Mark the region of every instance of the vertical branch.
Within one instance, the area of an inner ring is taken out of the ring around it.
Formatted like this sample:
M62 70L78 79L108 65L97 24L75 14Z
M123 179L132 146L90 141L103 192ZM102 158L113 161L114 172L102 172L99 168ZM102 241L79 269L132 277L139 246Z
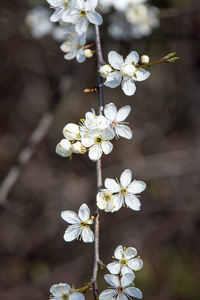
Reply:
M95 212L94 231L95 238L94 241L94 261L93 274L91 282L93 286L93 290L94 298L96 300L99 298L98 295L97 275L98 273L98 266L100 258L99 257L99 214L97 204L95 208ZM96 44L97 66L98 70L104 62L103 59L101 44L100 37L99 26L95 25ZM97 77L98 99L98 109L99 115L102 115L104 107L103 95L102 80L102 76L101 78L99 71ZM99 192L102 187L102 175L101 160L100 158L97 162L96 168L97 178L97 193Z

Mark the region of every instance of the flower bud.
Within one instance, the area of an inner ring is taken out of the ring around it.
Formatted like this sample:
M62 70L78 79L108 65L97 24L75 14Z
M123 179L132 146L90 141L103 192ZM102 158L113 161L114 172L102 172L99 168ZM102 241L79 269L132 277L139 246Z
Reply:
M132 64L125 63L123 64L122 65L120 69L120 74L124 77L133 77L134 73L135 73L136 69Z
M140 59L140 64L148 64L150 60L148 56L146 55L142 55Z
M87 58L91 58L93 56L94 52L90 49L85 49L84 52L84 56Z
M80 141L75 142L77 143L72 144L72 152L75 153L82 153L82 145Z
M71 123L68 123L63 129L63 134L65 138L69 140L73 140L76 139L76 138L79 133L79 126L75 124Z
M72 146L70 142L66 139L63 139L59 142L61 143L58 143L55 150L57 154L63 157L69 157L72 153Z
M112 69L110 65L104 65L100 67L99 71L102 77L105 78L106 78L108 74L112 71Z

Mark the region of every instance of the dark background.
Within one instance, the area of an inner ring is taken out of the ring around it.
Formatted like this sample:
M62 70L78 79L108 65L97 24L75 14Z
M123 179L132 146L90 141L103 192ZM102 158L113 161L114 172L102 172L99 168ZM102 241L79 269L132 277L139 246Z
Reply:
M105 24L101 27L103 49L105 61L109 51L114 49L125 56L132 50L149 55L151 61L159 59L168 53L176 51L181 60L171 64L164 64L149 68L152 76L144 82L137 83L137 90L133 97L126 97L120 88L112 89L104 88L105 103L114 102L118 108L128 104L133 107L128 120L135 136L130 140L121 139L113 142L114 148L111 154L103 157L103 178L117 178L127 167L132 170L134 179L142 180L147 183L147 190L141 194L141 211L137 212L124 208L112 214L101 211L100 218L100 254L104 264L111 263L114 249L119 245L135 247L145 264L141 271L136 273L136 286L141 289L146 300L200 300L200 265L199 261L200 243L200 203L199 199L200 163L200 128L199 108L200 90L199 85L200 63L200 1L184 0L157 1L150 2L160 8L160 27L149 37L129 42L117 42L107 37ZM37 40L32 37L24 21L27 11L37 4L47 4L43 1L1 1L0 6L1 15L0 24L1 103L0 116L0 177L2 181L16 162L19 154L27 144L29 138L50 105L53 118L51 125L44 138L37 146L31 159L25 166L8 196L9 203L2 203L0 210L0 299L7 300L13 299L44 300L49 298L49 289L54 283L65 282L80 287L91 279L93 263L93 245L77 241L69 243L64 242L63 235L68 224L63 221L60 216L61 211L68 209L76 212L82 203L87 203L93 212L95 200L96 186L95 164L86 155L74 155L73 159L59 157L55 152L55 146L62 138L62 128L69 122L77 123L92 106L97 112L97 95L86 94L82 91L96 84L96 61L94 57L81 64L65 61L59 44L49 36ZM107 270L100 270L98 279L100 292L108 285L103 278ZM92 292L86 292L85 299L92 299ZM60 95L56 91L60 81L62 82Z

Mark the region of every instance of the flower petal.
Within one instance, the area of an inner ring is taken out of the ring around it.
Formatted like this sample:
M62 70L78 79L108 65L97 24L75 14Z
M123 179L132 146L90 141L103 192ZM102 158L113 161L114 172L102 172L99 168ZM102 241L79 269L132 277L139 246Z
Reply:
M140 67L139 71L137 71L135 72L136 78L133 78L137 81L141 81L145 80L150 76L150 72L145 70L141 68Z
M84 51L82 48L78 50L76 56L77 61L80 63L84 62L86 58L84 55Z
M117 71L112 71L114 72L109 73L106 78L106 80L104 84L106 86L111 87L109 88L114 88L120 85L122 78L121 74Z
M120 286L119 278L115 275L107 274L103 276L105 277L104 278L106 282L112 286L117 288L118 287Z
M80 222L80 220L78 216L75 212L67 210L62 212L61 211L61 216L63 220L64 220L70 224L79 224Z
M135 271L140 270L143 266L143 261L140 259L136 258L131 260L128 262L128 267L129 267L133 270Z
M122 275L129 274L134 274L132 270L128 267L124 266L126 267L122 267L121 271Z
M103 140L112 140L113 139L115 135L113 131L111 130L113 129L108 128L106 129L104 129L102 135Z
M127 57L125 60L125 63L130 63L134 62L135 66L137 64L139 60L139 56L137 52L136 51L132 51Z
M112 143L105 141L104 141L101 146L102 150L105 154L108 154L112 151L113 147Z
M132 179L132 174L131 170L127 169L124 171L123 172L120 177L120 182L123 187L127 187L130 183Z
M69 285L64 283L60 283L58 284L54 284L50 289L50 293L55 296L62 296L63 293L68 293L71 289Z
M101 25L103 22L102 16L98 13L93 11L94 12L89 12L87 15L89 22L96 25Z
M132 247L128 247L124 252L124 254L127 259L131 259L135 257L137 254L137 250L136 249Z
M140 201L137 196L136 196L132 194L128 193L125 197L125 202L127 206L128 207L132 209L132 210L139 211L140 209L141 204Z
M92 243L94 240L94 235L91 229L86 227L82 229L81 237L82 237L83 242L88 243Z
M119 274L120 270L121 270L121 266L119 262L114 262L109 264L108 263L107 268L111 274L115 274L115 275Z
M135 277L136 276L132 273L127 273L123 275L121 279L121 285L124 287L130 285L133 281Z
M104 183L105 187L110 190L114 193L116 193L120 191L120 185L113 179L107 178Z
M125 289L125 291L129 296L134 297L140 299L142 299L143 296L141 291L137 288L133 287L129 287Z
M114 299L115 293L116 295L116 290L112 289L108 289L104 290L101 294L100 293L99 300L109 300Z
M135 194L136 194L140 193L146 189L146 185L143 181L139 181L135 180L128 186L128 192Z
M133 78L125 78L127 77L123 78L122 83L122 89L127 96L131 96L135 93L136 89L136 86Z
M120 111L117 112L116 121L119 122L124 121L128 116L129 115L131 110L131 106L129 105L127 105L125 106L118 110Z
M104 114L107 119L111 120L115 120L117 116L117 109L115 105L116 104L110 103L106 105L104 109Z
M124 60L122 56L115 51L110 51L108 55L108 60L111 66L115 69L120 70L121 65L124 63Z
M84 295L78 292L74 292L69 296L69 300L85 300L85 297L83 296Z
M121 245L117 247L114 252L114 257L119 260L122 259L124 251L123 246Z
M81 230L80 226L74 225L70 225L72 226L69 226L65 232L64 236L63 237L66 242L69 242L74 240L78 238L81 232Z
M85 0L85 10L87 11L94 10L96 8L98 1L96 0Z
M127 139L131 139L133 135L132 131L127 125L123 125L121 124L117 126L116 131L116 135L119 136L120 136Z
M88 206L87 207L87 203L86 205L85 203L81 205L79 209L78 214L79 218L84 222L86 222L90 217L90 210Z
M94 144L96 145L93 145L90 149L88 154L90 159L94 161L96 161L101 158L102 154L102 150L100 146L98 144Z

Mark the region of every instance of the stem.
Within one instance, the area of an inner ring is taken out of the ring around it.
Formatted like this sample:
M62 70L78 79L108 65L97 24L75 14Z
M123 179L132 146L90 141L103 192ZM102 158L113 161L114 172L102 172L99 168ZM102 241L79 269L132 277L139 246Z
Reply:
M94 298L95 300L99 299L98 294L99 296L97 281L98 267L100 259L99 256L99 214L97 205L95 205L95 211L94 216L95 214L94 227L94 260L93 275L91 281L91 283L93 287L93 292ZM98 70L104 62L102 52L100 37L99 27L95 24L96 42L96 46L97 64ZM102 76L101 78L99 71L97 77L98 99L98 107L99 115L102 115L104 107L103 95L102 80ZM97 178L97 193L99 192L102 187L102 173L101 160L100 158L97 162L96 168Z

